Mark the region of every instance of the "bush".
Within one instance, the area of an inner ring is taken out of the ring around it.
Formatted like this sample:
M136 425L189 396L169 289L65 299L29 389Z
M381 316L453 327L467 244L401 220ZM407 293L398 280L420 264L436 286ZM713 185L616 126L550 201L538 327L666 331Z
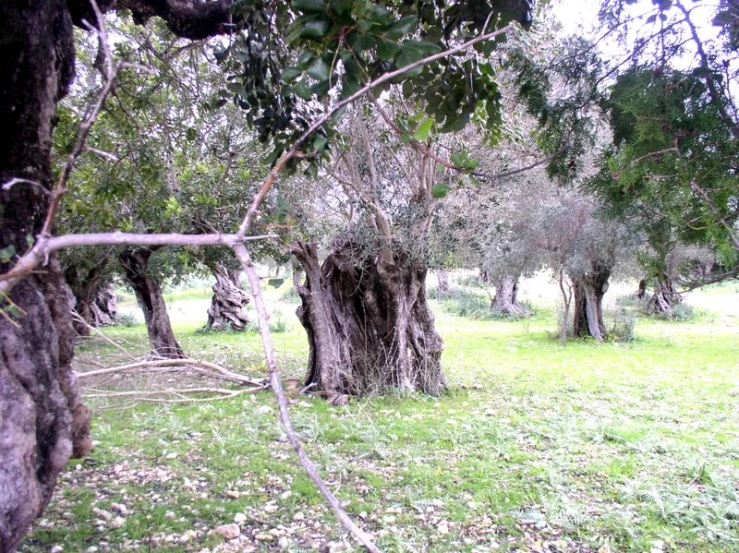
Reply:
M134 314L130 313L119 313L116 317L115 321L118 324L125 327L132 327L141 323Z
M604 321L608 336L611 340L621 342L631 342L635 340L635 330L637 318L637 313L635 309L619 308L621 309L604 310Z

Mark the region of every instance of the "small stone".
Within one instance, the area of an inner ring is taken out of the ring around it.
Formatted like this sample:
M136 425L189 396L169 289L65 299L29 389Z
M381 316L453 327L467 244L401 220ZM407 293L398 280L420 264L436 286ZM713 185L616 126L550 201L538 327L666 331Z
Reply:
M113 517L113 515L109 512L105 510L97 508L92 508L92 512L102 519L106 521L110 521Z
M110 523L110 527L114 529L116 529L120 528L125 524L126 520L122 517L118 516L113 519Z
M396 519L396 517L392 515L388 515L388 516L383 517L383 522L387 524L391 524L395 523Z
M51 548L50 553L62 553L63 551L63 546L59 545L55 545Z
M273 536L269 534L261 533L255 536L256 541L272 541L276 538Z
M165 514L165 518L169 519L170 520L174 520L176 516L174 512L172 511L167 511Z
M215 533L221 536L227 540L232 540L240 536L241 532L240 527L236 524L225 524L227 525L222 525L215 528Z
M228 497L234 499L238 499L240 496L240 492L239 492L236 490L229 490L224 494Z
M123 504L113 503L111 506L112 510L113 510L124 516L128 514L128 508Z
M500 548L501 546L499 543L493 540L493 541L490 542L489 546L491 550L496 550Z
M438 525L437 530L437 532L442 535L446 535L449 534L449 527L447 523L446 522L442 522Z
M197 532L193 530L188 530L180 536L179 541L182 543L186 543L192 541L197 538Z
M304 513L300 512L298 512L293 516L293 520L296 521L302 521L306 518L305 517ZM361 514L360 517L361 519Z
M364 520L366 519L368 515L366 511L361 511L358 516L360 519Z
M97 553L98 551L98 547L94 546L92 546L86 549L86 553Z
M274 537L279 538L282 534L283 532L280 530L276 528L273 528L269 530L269 534L273 536Z
M237 513L234 517L234 522L238 524L245 522L247 520L247 516L243 513Z
M268 513L272 513L276 512L279 508L276 504L270 503L265 505L264 510L264 511Z
M480 525L485 528L492 526L493 522L491 518L490 517L486 517L482 519Z

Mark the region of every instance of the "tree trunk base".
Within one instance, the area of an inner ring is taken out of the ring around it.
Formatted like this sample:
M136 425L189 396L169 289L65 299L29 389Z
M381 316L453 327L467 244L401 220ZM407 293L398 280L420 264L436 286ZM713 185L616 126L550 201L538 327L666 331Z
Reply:
M530 311L523 306L518 301L518 278L511 276L504 276L496 280L495 289L496 293L491 302L491 310L495 313L516 318L524 318L531 315Z
M416 391L437 395L447 386L440 362L443 343L434 326L434 318L427 304L425 292L426 266L413 262L407 253L386 250L379 255L365 253L358 258L356 252L365 250L347 242L337 247L320 265L315 244L295 244L292 251L305 270L305 284L295 283L303 304L298 309L298 316L307 333L310 349L305 385L316 391L326 392L330 399L346 395L368 395L382 393L392 389Z

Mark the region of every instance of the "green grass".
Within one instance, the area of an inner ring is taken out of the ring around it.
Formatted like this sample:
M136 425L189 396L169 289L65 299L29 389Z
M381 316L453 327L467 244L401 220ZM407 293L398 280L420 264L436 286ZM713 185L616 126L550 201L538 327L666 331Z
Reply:
M552 338L556 316L551 303L536 304L536 317L520 321L476 320L451 315L434 301L438 329L445 342L443 361L451 389L440 398L417 396L358 399L346 407L331 407L321 399L295 398L291 411L296 430L332 490L385 551L595 551L607 544L611 552L675 551L739 552L739 347L735 310L715 307L738 305L732 286L705 291L696 299L701 315L684 324L639 318L633 343L559 342ZM21 551L39 553L58 543L69 553L106 544L111 550L218 551L224 540L209 531L238 517L243 532L236 551L296 551L337 546L343 535L310 481L302 472L277 423L274 399L267 392L214 403L179 405L138 404L117 410L97 409L93 431L97 446L87 459L72 463L62 478L53 502ZM264 370L257 334L199 333L201 312L174 320L180 344L194 357L212 359L252 375ZM286 376L301 376L308 347L293 312L294 305L275 304L288 327L273 337ZM147 350L144 326L110 328L107 334L141 355ZM79 363L113 361L115 349L95 339L79 347ZM117 516L116 505L125 504L122 527L112 528L93 508ZM287 290L268 290L274 304ZM189 307L190 296L177 301Z

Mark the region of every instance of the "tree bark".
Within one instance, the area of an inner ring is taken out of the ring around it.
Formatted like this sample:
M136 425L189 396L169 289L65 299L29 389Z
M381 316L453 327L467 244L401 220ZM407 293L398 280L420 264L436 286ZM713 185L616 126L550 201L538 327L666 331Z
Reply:
M674 307L680 303L681 298L676 289L673 281L667 274L661 273L653 277L654 286L653 293L647 305L647 312L653 314L660 314L670 316L674 316Z
M216 330L224 330L228 328L238 331L243 331L249 322L246 310L249 299L245 291L240 288L240 271L230 270L220 265L216 265L212 270L217 282L212 287L214 292L208 312L208 318L207 327Z
M96 328L115 324L117 313L117 303L115 294L111 282L106 282L99 266L88 271L84 278L80 278L78 267L70 266L64 271L65 281L69 285L74 301L74 309L88 325L83 324L76 320L72 322L78 335L83 336L89 336L89 325Z
M585 275L573 279L574 301L574 311L573 332L576 337L591 337L598 341L602 341L606 336L606 328L604 323L602 306L603 298L609 286L608 282L611 274L611 266L601 262L597 262L592 265L592 270Z
M450 288L449 279L449 273L445 270L441 269L436 271L438 284L437 285L437 292L444 294L448 293Z
M0 304L0 482L0 553L14 553L33 520L41 514L50 500L59 473L71 455L82 456L90 449L89 431L90 411L82 403L71 366L74 339L69 298L56 257L52 255L44 268L21 281ZM64 1L27 2L11 1L0 2L0 81L2 85L0 102L0 248L12 246L21 254L40 230L48 208L51 177L50 159L52 124L56 103L66 92L73 74L73 40L72 23ZM11 268L12 262L0 265L0 274Z
M498 278L495 283L495 295L491 302L491 310L498 313L516 317L526 317L531 314L527 309L518 303L518 276L505 275Z
M383 255L363 254L358 257L356 252L364 251L348 241L336 247L323 263L319 263L316 244L294 244L292 251L305 270L305 282L301 285L295 276L295 284L302 301L297 314L307 333L310 349L305 385L316 391L325 392L334 403L347 395L365 395L381 393L395 387L437 395L447 386L440 362L443 343L434 326L434 318L427 304L425 292L426 267L402 250Z
M124 270L125 279L133 288L145 318L152 354L157 357L177 359L185 356L173 333L165 302L158 282L148 271L148 262L153 250L147 248L135 250L124 250L119 257L120 264Z

